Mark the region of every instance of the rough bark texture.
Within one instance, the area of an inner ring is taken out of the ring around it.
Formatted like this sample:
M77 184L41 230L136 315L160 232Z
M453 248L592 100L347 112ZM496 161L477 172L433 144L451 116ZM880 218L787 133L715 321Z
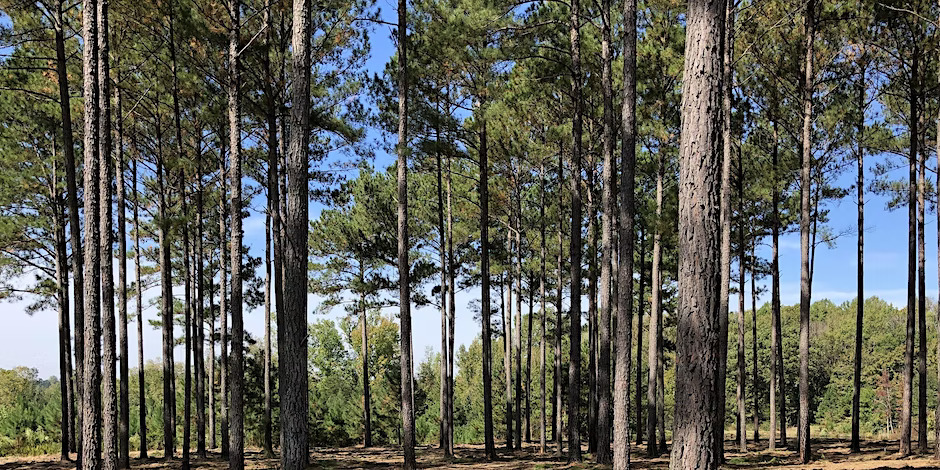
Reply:
M281 412L281 466L286 470L304 469L308 460L308 431L307 427L308 403L307 354L307 249L309 217L307 176L309 133L310 55L308 38L310 31L310 0L293 0L291 76L290 138L286 170L287 174L285 232L284 242L286 250L284 288L284 309L278 308L278 351L289 351L289 354L281 354L278 372Z
M633 265L635 210L636 122L636 76L637 0L625 0L623 4L623 78L621 117L622 138L621 147L621 179L619 187L619 253L617 267L617 315L615 325L615 347L613 405L613 469L624 470L630 468L630 381L633 298ZM643 292L641 288L639 306L642 319ZM640 276L642 280L643 256L640 257ZM638 329L637 336L642 335L642 329Z
M751 293L752 307L751 311L752 331L752 374L753 390L758 390L759 376L757 344L757 303L756 274L754 265L756 264L756 245L757 241L756 237L752 237L751 242L750 271L751 269ZM759 429L760 417L759 394L753 393L753 421L754 435L753 439L755 443L759 443ZM771 441L774 435L772 427L770 433Z
M137 188L137 159L135 158L132 164L132 183L134 187L134 206L133 211L134 235L135 273L135 281L137 330L138 342L137 346L138 362L138 402L139 406L138 415L140 444L139 445L140 458L147 458L147 431L146 420L147 410L145 396L145 389L146 383L145 378L143 337L143 301L141 266L141 255L140 236L141 228L139 219L140 199L140 192Z
M455 275L455 263L453 243L453 215L451 159L448 155L447 163L448 167L447 178L447 205L448 209L447 222L447 248L448 305L448 343L447 366L447 376L449 396L447 413L448 431L448 437L445 455L452 458L454 454L454 355L455 329L455 315L456 309L455 294L456 290Z
M534 296L533 279L529 278L529 288L528 311L527 323L526 358L525 397L525 441L531 444L531 406L530 395L532 351L532 335L534 316Z
M739 306L737 318L738 333L737 338L737 391L738 427L737 438L741 453L747 453L747 425L745 397L746 393L745 318L745 265L746 255L744 205L744 171L742 154L738 155L738 179L737 183L738 195L738 267L739 271L738 294ZM757 412L756 406L753 412Z
M611 35L611 0L603 0L601 9L602 23L602 72L603 116L603 147L601 245L600 305L597 324L598 341L597 390L598 407L595 461L600 464L612 464L611 439L612 408L611 395L611 333L610 328L612 317L613 304L618 300L613 287L614 225L616 205L616 172L614 154L614 125ZM626 373L628 381L630 360L626 359L627 368ZM629 445L629 436L625 435L620 437ZM629 397L629 385L626 385L626 396ZM624 402L627 412L630 407ZM633 275L631 270L629 277Z
M726 402L726 390L728 343L730 283L731 279L731 131L732 54L731 43L733 39L731 31L733 0L726 0L723 10L725 25L722 41L722 83L721 122L722 144L720 219L721 238L720 243L720 263L721 273L719 303L719 362L716 372L716 379L718 395L716 406L714 446L716 454L720 462L724 462L724 445Z
M927 453L927 337L926 309L925 234L925 190L926 182L925 175L926 153L922 147L918 157L917 206L917 262L918 296L917 300L918 366L918 452L922 454Z
M546 344L547 338L546 334L547 318L545 285L546 277L546 232L545 209L545 187L546 186L544 160L540 164L540 197L539 212L540 234L540 273L539 277L540 319L541 336L540 345L540 441L539 453L546 454L546 426L545 419L547 415L546 396Z
M554 349L553 396L553 410L552 414L553 424L553 437L556 447L556 455L560 456L563 452L562 445L563 402L562 369L562 346L563 324L562 320L563 304L563 260L564 252L562 243L564 218L563 202L563 192L558 190L559 204L556 239L558 250L556 270L557 283ZM564 183L564 173L563 152L559 151L558 177L559 187Z
M118 441L117 424L118 420L117 409L116 338L114 294L112 208L113 195L112 184L113 180L111 122L110 68L109 63L108 0L99 0L97 5L98 27L98 35L99 129L99 183L98 181L100 235L98 239L100 262L102 365L102 469L112 470L117 468Z
M196 265L196 306L194 328L195 345L194 350L196 361L195 365L196 385L197 455L203 459L207 457L206 440L206 379L204 347L205 343L204 276L203 224L204 217L202 167L201 140L199 140L196 147L196 165L198 178L196 188L196 238L195 255ZM201 135L201 131L197 130L197 135Z
M448 308L447 299L448 291L446 230L444 220L443 164L440 149L440 131L439 126L436 130L436 139L438 146L435 153L436 167L437 212L438 224L440 272L440 279L441 343L441 350L439 390L439 444L445 455L450 456L448 451L449 447L448 441L450 434L447 416L449 407L448 402L450 398L447 359L449 355L448 348Z
M866 91L865 78L865 67L861 65L858 86L858 112L856 149L857 155L857 180L856 184L857 196L857 296L854 367L852 406L852 425L850 449L854 452L860 451L860 403L863 331L864 307L864 217L864 150L863 146Z
M916 161L918 153L918 140L915 136L918 132L918 101L913 90L918 70L918 58L915 53L912 66L910 108L910 137L908 208L909 227L908 246L908 290L905 344L905 352L902 385L902 402L901 419L900 454L905 456L911 454L911 416L914 338L916 298L915 270L916 216Z
M367 312L364 301L360 309L360 323L361 327L362 351L363 403L363 446L367 448L372 446L371 425L371 408L370 385L369 360L370 352L368 340L368 321Z
M934 453L935 459L940 459L940 426L935 425L935 449ZM937 407L935 411L935 423L940 423L940 390L939 388L937 394L938 398ZM937 141L937 150L938 168L940 168L940 138ZM938 224L938 262L940 262L940 224ZM938 360L937 364L940 364L940 344L938 344L936 355ZM940 330L940 315L937 315L937 322L936 326L939 332ZM938 117L937 127L938 135L940 135L940 117ZM940 380L940 366L938 366L937 376ZM940 193L938 193L938 204L940 204ZM940 83L940 73L938 73L938 83ZM940 285L940 277L938 277L938 285Z
M772 278L771 309L771 374L769 399L770 403L770 411L768 448L773 451L776 447L776 433L779 415L779 425L782 445L786 447L785 394L781 392L783 383L782 350L780 310L779 234L780 228L779 208L780 190L776 183L778 174L778 136L777 123L772 114L773 141L772 146L772 164L775 183L772 192L772 237L771 274ZM779 410L778 407L778 394L779 396ZM772 113L776 109L772 107Z
M715 428L723 424L716 422L716 401L724 384L717 383L714 371L720 360L720 309L721 275L718 263L720 256L720 175L721 169L720 112L722 74L721 44L724 24L724 2L716 0L697 0L690 2L687 20L685 62L683 75L681 136L679 160L679 266L678 273L679 297L677 341L675 422L670 469L715 469L721 461L714 447Z
M569 367L568 386L568 462L578 462L582 461L579 425L581 367L580 369L581 345L581 255L582 245L581 236L582 228L581 197L582 109L582 81L580 50L580 31L581 15L580 0L571 0L570 35L572 81L572 94L574 113L572 126L572 145L571 149L572 169L569 192L571 199L571 227L569 235L570 247L570 306L569 317L570 321L569 342Z
M488 183L487 138L486 120L481 120L479 152L478 162L480 179L479 190L481 246L481 308L483 369L484 409L484 446L487 460L494 460L496 457L493 428L492 381L492 350L490 284L489 242Z
M83 347L82 406L82 440L80 452L80 467L84 469L101 469L99 435L101 418L100 395L100 312L99 307L100 255L98 243L90 242L84 245L83 283L84 297ZM84 46L83 51L84 137L84 237L86 241L99 240L99 203L98 199L99 171L98 55L97 42L98 33L96 0L83 0L83 25L82 34Z
M506 449L510 451L513 449L513 412L512 389L512 354L510 342L512 326L511 320L512 298L512 273L510 272L507 280L501 273L500 277L501 281L500 283L503 294L501 298L501 308L503 328L503 351L504 385L504 418L506 429L505 440L506 438ZM511 234L507 242L507 246L511 251Z
M521 267L521 239L519 234L521 214L521 210L517 210L515 237L516 263L515 277L516 287L515 320L515 329L513 338L513 342L515 369L514 412L515 422L515 444L518 449L522 449L522 377L521 373L522 367L521 347L522 317L521 313L522 307L522 284L521 280L522 276ZM517 191L516 196L517 205L519 200L519 196Z
M658 152L656 156L656 217L654 224L651 276L651 305L649 331L647 397L647 454L652 457L660 455L663 450L659 449L656 437L658 414L656 408L656 404L658 396L658 379L657 375L660 361L660 330L662 326L662 253L661 231L659 227L662 214L663 202L663 180L664 166L662 153Z
M265 0L263 18L265 27L264 50L262 61L264 80L265 111L267 128L267 137L266 141L268 165L267 178L267 194L268 198L267 215L270 226L266 225L266 265L267 303L265 321L264 414L264 426L263 448L265 455L273 457L272 388L271 370L272 362L271 323L271 308L283 308L281 265L280 258L282 251L280 240L280 197L278 184L279 166L277 116L277 100L270 58L275 35L271 12L272 4L271 0ZM273 244L274 252L273 268L271 250ZM272 282L274 286L273 300L271 290Z
M408 226L407 157L408 149L407 124L408 120L407 27L407 0L398 0L398 7L398 112L397 175L398 214L398 260L401 343L401 398L402 436L404 455L403 467L407 470L416 468L415 453L415 424L413 404L412 338L410 294L410 275Z
M640 245L639 256L639 277L637 315L637 326L636 337L637 341L636 354L636 367L635 371L636 379L636 400L635 407L636 417L634 417L636 437L636 443L639 447L643 442L643 432L646 425L643 418L643 406L642 402L643 388L643 318L646 301L646 293L645 278L646 266L645 262L646 258L646 240L645 229L641 228L639 232L639 241Z
M71 399L71 348L69 318L68 256L67 249L66 233L65 205L56 188L59 182L57 171L57 162L54 159L50 185L51 211L53 215L53 231L55 254L55 266L56 300L58 324L59 370L61 379L59 382L60 400L60 460L66 463L70 458L70 437L72 433L69 427L70 423Z
M72 274L74 279L72 307L74 311L75 367L75 376L71 377L71 346L68 360L70 377L69 382L70 407L68 419L70 450L79 452L80 436L76 436L76 420L81 420L75 409L82 394L83 360L84 348L83 344L84 316L83 262L81 238L81 229L78 206L76 166L67 69L67 60L65 52L65 25L63 15L63 0L57 0L53 6L56 59L56 73L58 85L63 153L66 172L66 202L68 209L69 238L72 255Z
M130 417L129 404L129 365L128 322L127 258L126 209L126 191L124 177L125 171L122 95L121 89L115 86L115 101L117 116L117 140L116 173L118 264L118 306L120 362L119 376L120 384L118 431L119 446L118 451L118 462L119 468L130 468L129 449L129 434L128 425Z
M228 253L226 240L228 211L226 202L228 198L228 193L226 181L226 162L225 155L227 147L224 130L220 130L220 163L219 176L220 186L219 209L220 216L219 221L220 311L220 406L219 414L220 426L220 448L222 457L227 460L229 453L229 392L228 369L229 359L228 298L229 294L228 285Z
M801 245L801 278L799 354L800 358L799 403L799 448L800 460L806 464L811 460L810 430L809 349L811 295L810 250L810 215L812 210L810 198L812 182L811 178L812 160L812 130L813 94L815 78L813 67L813 46L815 31L815 0L809 0L806 8L805 25L805 52L803 94L802 165L801 170L801 212L800 223Z

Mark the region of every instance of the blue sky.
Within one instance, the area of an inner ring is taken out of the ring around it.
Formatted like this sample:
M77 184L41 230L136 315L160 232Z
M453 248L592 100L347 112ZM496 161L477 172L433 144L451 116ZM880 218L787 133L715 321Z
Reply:
M866 198L866 296L879 296L898 307L906 303L907 237L907 209L887 212L885 197L868 194ZM4 320L0 329L0 368L25 366L37 368L42 377L58 375L57 321L55 311L39 312L32 316L24 314L25 303L0 303L0 315ZM813 291L814 300L827 298L837 303L853 299L856 294L856 207L854 192L850 197L830 206L831 227L837 232L849 230L850 234L838 239L835 249L820 247L817 251ZM781 236L781 298L785 305L799 302L799 234ZM440 314L434 307L414 309L414 350L418 359L422 359L429 348L440 349ZM467 344L479 334L480 328L468 307L469 301L479 297L479 287L457 294L456 344ZM380 73L394 49L389 26L375 26L372 35L372 55L366 65L370 71ZM926 220L927 295L937 297L937 228L935 215L929 213ZM264 255L263 216L254 214L244 222L245 242L256 256ZM145 325L145 359L160 360L160 332ZM253 335L260 338L263 327L263 310L256 309L245 314L245 327ZM383 19L394 22L396 4L386 0L378 0ZM374 167L384 168L394 159L378 148ZM870 169L883 157L867 156L867 179L873 178ZM854 179L854 172L843 175L838 182L842 186L850 186ZM759 255L765 258L770 255L769 238L759 248ZM129 342L136 344L136 325L131 324ZM131 347L130 364L137 364L136 347ZM890 176L895 178L906 177L906 169L900 169ZM382 134L372 129L368 138L378 140ZM311 206L311 217L316 217L322 207ZM758 299L759 304L769 300L769 290ZM318 301L311 296L309 303L311 309ZM311 314L307 318L312 321L322 317ZM176 350L177 359L182 358L182 348ZM155 313L152 309L144 314L154 318ZM342 313L338 310L330 318L338 318ZM737 307L736 299L731 300L732 309ZM262 200L254 204L256 208L264 204ZM768 286L769 278L760 282Z

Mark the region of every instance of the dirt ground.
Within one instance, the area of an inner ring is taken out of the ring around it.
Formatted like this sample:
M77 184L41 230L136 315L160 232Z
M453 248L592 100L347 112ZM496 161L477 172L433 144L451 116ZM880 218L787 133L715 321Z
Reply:
M826 439L814 442L814 461L808 465L798 465L795 448L771 452L766 450L766 441L752 445L747 455L732 450L734 442L726 442L726 465L722 468L735 469L818 469L825 470L940 469L940 461L933 460L930 455L898 459L896 441L863 441L862 452L850 455L846 440ZM489 463L484 460L482 446L457 446L455 459L449 462L437 448L423 447L418 450L419 468L434 469L448 468L501 470L516 469L547 469L606 468L588 463L568 464L565 459L551 454L539 455L537 444L526 444L522 450L511 452L498 449L498 459ZM359 447L342 448L317 448L312 451L310 468L335 469L381 469L399 467L402 453L397 449L378 447L366 449ZM45 470L74 468L74 462L60 462L57 455L28 457L0 458L0 470L22 469L27 470ZM632 467L640 469L663 469L668 467L668 455L654 459L646 458L644 445L633 449ZM246 452L246 469L277 469L277 459L265 459L262 453L255 448ZM132 458L131 467L145 469L176 469L182 467L178 459L168 463L159 458L142 459ZM228 466L218 453L211 453L208 459L194 459L191 467L203 469L223 469ZM592 457L585 453L585 463Z

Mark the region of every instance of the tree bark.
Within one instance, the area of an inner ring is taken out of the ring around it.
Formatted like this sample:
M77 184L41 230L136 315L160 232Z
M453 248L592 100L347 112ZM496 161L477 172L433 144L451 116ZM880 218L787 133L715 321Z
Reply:
M443 167L440 145L440 130L439 126L435 128L436 136L436 146L435 150L436 164L437 216L439 241L440 277L441 345L439 401L439 444L446 456L450 457L448 439L450 434L447 416L449 407L448 402L450 395L448 386L449 382L447 372L448 344L448 313L447 296L448 292L446 238L446 231L444 220Z
M307 325L306 318L307 296L307 247L309 216L307 175L309 135L310 55L309 41L310 27L310 0L293 0L291 79L290 138L286 169L287 184L285 193L286 213L284 228L286 249L284 293L284 309L279 308L278 350L289 353L280 355L279 374L279 386L281 409L281 466L286 470L305 469L308 459L308 430Z
M118 440L119 438L118 461L119 468L125 469L130 468L129 450L129 432L128 425L130 417L129 406L129 371L128 318L127 265L126 204L124 141L122 99L122 90L115 86L115 103L117 111L117 144L116 171L117 203L118 265L119 303L118 316L119 324L120 364L119 375L120 385Z
M715 437L715 452L720 462L724 462L724 439L726 419L726 392L729 314L729 304L731 273L731 155L732 148L731 141L732 82L733 6L734 0L726 0L724 9L725 25L722 41L722 110L721 121L722 143L721 188L720 216L721 234L720 260L721 266L719 328L719 365L717 369L718 398L715 421L717 425Z
M453 457L454 453L454 370L455 314L455 294L456 290L455 279L455 262L453 244L453 231L452 179L451 162L449 154L447 160L448 169L447 176L447 199L448 213L447 217L448 249L447 255L448 297L448 349L447 362L448 400L447 420L448 424L448 434L447 447L445 451L446 456Z
M398 253L399 299L401 331L401 411L403 431L402 435L404 451L403 468L407 470L416 468L415 451L415 425L413 403L412 338L410 292L410 274L408 226L408 206L407 159L408 147L407 124L408 120L407 25L407 0L398 0L398 108L397 179L398 211Z
M581 13L580 0L571 0L570 37L572 80L571 88L573 103L572 144L571 150L572 168L569 191L571 199L571 227L569 236L570 246L569 252L571 277L569 318L570 322L569 340L568 413L568 462L578 462L582 461L579 425L581 364L581 291L582 247L581 232L582 227L581 196L582 112L582 78L580 48L580 31Z
M83 281L84 299L83 345L82 408L82 442L80 446L80 468L85 469L101 469L99 429L101 421L100 384L101 380L100 335L100 258L99 245L93 241L99 240L99 201L98 197L99 179L99 107L98 36L97 0L83 0L83 27L82 32L83 44L84 144L84 237L87 242L84 247Z
M75 363L75 375L69 383L71 397L69 419L70 450L80 453L81 436L76 436L76 429L80 428L81 414L75 410L78 401L82 395L83 365L84 344L83 340L84 324L83 253L81 241L81 227L78 208L76 168L67 67L67 60L65 52L65 24L63 14L63 0L58 0L53 4L56 58L56 70L58 86L63 151L66 171L66 192L72 264L72 274L74 278L72 307L74 311Z
M714 371L720 364L720 311L721 273L717 262L720 258L720 204L721 144L718 138L721 124L720 109L722 78L721 44L724 25L724 2L715 0L697 0L690 3L687 19L685 60L682 96L682 116L679 164L679 246L678 275L679 297L677 341L675 422L670 469L715 469L721 463L713 445L716 428L723 424L716 422L716 401L721 395Z
M363 385L363 408L364 412L363 416L364 426L363 446L367 448L372 446L371 425L371 408L370 381L369 362L370 352L368 340L368 317L364 296L360 300L360 314L361 336L362 343L361 350Z
M139 447L140 459L148 458L147 445L147 428L146 417L147 413L145 392L146 386L145 376L143 338L143 288L141 270L141 256L140 237L141 227L139 219L140 199L140 192L137 187L137 158L139 158L139 151L137 157L132 162L132 183L134 187L134 200L133 215L134 233L136 304L137 330L138 340L137 348L138 358L138 368L139 438L140 442ZM134 143L135 151L137 148L135 136Z
M513 348L515 352L515 404L515 442L517 450L522 448L522 373L521 338L522 326L522 285L521 254L522 247L520 233L522 212L519 206L520 196L516 190L517 209L515 236L516 264L515 262L516 271L515 275L516 289L515 320L515 331L513 339ZM514 174L515 184L518 187L518 176Z
M229 294L228 283L228 252L226 240L228 212L227 208L228 192L226 180L227 168L225 155L227 148L224 126L219 132L220 148L220 159L219 180L220 184L219 211L219 244L220 284L220 406L219 412L221 457L226 461L229 456L229 382L228 378L229 360L228 298Z
M747 453L747 443L746 388L745 317L745 274L746 254L744 204L744 168L742 155L739 150L738 161L738 179L737 183L738 195L738 260L739 264L738 295L739 306L737 320L738 325L737 364L737 385L738 431L737 435L740 452ZM754 413L758 412L755 406Z
M776 107L774 102L771 108L771 115L773 132L772 155L772 163L774 179L772 193L772 257L771 264L772 286L771 313L771 358L770 403L769 437L768 446L769 450L776 450L776 434L779 412L779 425L781 445L786 448L786 429L785 396L783 389L783 371L780 308L779 236L780 229L779 206L780 192L777 182L779 177L778 158L778 126L775 115ZM779 394L779 410L777 409Z
M918 365L918 452L925 455L928 451L927 442L927 337L926 309L925 236L925 190L926 182L925 177L926 153L924 148L919 145L918 165L917 200L917 253L918 297L917 301L919 358ZM922 99L922 94L918 92L918 98Z
M530 394L532 351L531 345L532 341L532 332L534 317L534 289L531 277L528 284L529 290L527 326L526 330L527 334L526 347L526 362L525 393L525 439L526 443L531 443L531 407ZM520 440L520 448L522 447Z
M203 459L207 458L206 441L206 378L204 346L205 348L204 275L203 224L204 217L202 151L201 129L197 129L196 135L198 135L195 151L197 177L196 190L196 241L195 245L196 275L196 306L194 328L195 345L194 350L195 359L197 422L197 456Z
M643 368L642 356L643 348L643 313L646 303L645 270L646 248L646 240L645 229L641 228L639 235L640 247L639 262L639 277L637 315L637 330L636 335L637 343L636 352L637 356L636 361L636 398L635 411L636 415L635 419L636 445L638 446L643 443L643 432L646 425L643 419L643 406L642 402L643 388L642 384Z
M757 241L755 236L751 238L751 263L750 267L751 273L751 294L752 308L751 312L752 330L752 358L753 404L753 416L754 440L755 444L759 443L759 434L760 412L758 387L759 375L758 369L757 336L757 310L756 271L755 267L757 263L756 250ZM773 426L770 430L771 441L773 439Z
M811 172L813 156L812 151L812 130L813 96L815 77L814 70L815 0L809 0L806 8L805 25L805 55L803 89L802 163L801 174L801 213L800 222L801 244L801 285L800 308L800 376L799 389L800 395L799 418L799 448L800 460L805 464L811 460L810 433L809 347L811 294L810 254Z
M850 449L854 453L860 451L860 403L863 333L864 304L865 300L864 293L864 188L864 150L863 145L866 92L865 77L865 66L861 64L858 85L858 111L856 150L857 168L857 250L857 283L855 348L852 405L852 425Z
M264 47L262 62L264 81L265 110L267 129L267 137L266 141L268 162L267 183L266 254L265 260L266 272L266 295L265 324L264 395L263 450L266 457L273 458L272 390L271 368L272 364L271 317L272 304L278 309L283 308L281 269L279 257L282 249L279 239L280 225L278 175L279 171L278 158L277 101L270 58L275 35L271 13L272 5L271 0L265 0L264 5L263 22L265 26ZM274 248L274 265L272 274L272 244ZM273 300L271 290L272 282L274 286Z
M547 338L546 334L547 318L545 285L546 277L546 252L545 187L546 183L544 159L540 164L540 197L539 212L540 234L540 274L539 278L540 318L541 335L540 346L540 448L540 454L545 454L547 450L546 445L546 426L545 419L547 414L546 397L546 344Z
M114 295L112 203L113 199L112 181L113 181L110 91L108 0L98 0L97 8L98 34L98 52L99 114L99 180L98 184L100 229L99 248L100 266L102 359L102 468L106 470L116 469L118 465L118 428L116 352L117 354Z
M496 456L493 431L492 376L492 350L490 286L489 239L488 181L487 140L486 118L480 120L481 126L479 140L479 170L480 180L479 187L481 254L481 309L483 364L484 414L484 443L486 460L495 460Z
M563 194L561 190L564 180L564 173L563 153L560 149L558 160L558 181L559 185L558 198L557 243L558 248L556 274L557 280L555 332L554 352L553 393L553 436L556 446L556 455L560 457L563 451L562 444L563 403L562 368L562 345L563 325L562 321L563 303L563 259L564 253L562 241L563 237L564 216L563 203Z
M633 270L635 227L636 112L637 0L624 0L623 5L623 74L621 118L622 137L621 146L621 179L618 192L620 205L619 210L619 254L611 261L617 263L617 316L615 322L615 345L613 407L613 469L624 470L630 468L630 380L633 297ZM637 337L642 336L643 283L643 261L645 254L641 250L640 265L640 287L638 326ZM637 372L637 410L640 406L639 399L640 354L638 345ZM611 154L611 189L614 190L616 173ZM605 209L613 213L613 205L616 201L610 198ZM613 134L607 140L613 153ZM637 416L637 429L641 428L639 410ZM608 121L612 125L612 116Z
M598 403L597 428L595 461L599 464L609 464L613 462L611 447L612 400L611 393L611 325L613 306L618 300L616 290L613 283L614 238L616 201L616 163L614 157L614 124L611 34L611 0L603 0L601 8L602 26L602 84L603 106L603 147L601 243L600 304L597 329L598 335L597 399ZM625 435L621 437L629 446L629 436ZM629 380L629 360L627 360L626 374ZM629 397L629 385L625 393ZM633 275L632 268L629 277Z
M663 200L663 189L664 167L663 156L661 152L657 152L656 159L656 217L654 223L652 254L651 283L651 307L649 331L648 363L647 402L647 456L654 457L660 455L663 450L659 449L656 437L658 414L656 408L658 393L658 370L661 359L659 342L660 338L659 330L662 324L662 260L661 223Z
M506 450L513 451L513 412L512 389L512 350L510 342L511 341L512 319L512 274L510 271L508 280L501 273L500 278L501 289L504 291L501 298L503 330L503 356L504 378L504 404L506 432ZM507 251L511 252L511 233L507 241Z
M55 265L56 299L58 322L59 368L60 378L59 382L60 402L60 462L66 462L70 461L70 413L72 409L71 382L71 346L69 326L69 288L67 243L65 232L66 221L65 216L65 204L58 191L57 161L53 159L50 186L50 208L53 215L53 229L55 253Z

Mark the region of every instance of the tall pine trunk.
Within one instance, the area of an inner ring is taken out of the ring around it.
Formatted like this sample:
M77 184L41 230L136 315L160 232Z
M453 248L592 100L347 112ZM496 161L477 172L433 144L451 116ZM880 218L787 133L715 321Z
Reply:
M663 449L659 449L656 437L658 414L656 408L658 393L658 370L661 359L659 342L660 338L659 330L662 324L662 247L660 221L662 216L663 194L664 165L662 152L657 152L656 159L656 214L653 237L651 279L651 308L649 330L648 361L647 400L647 456L654 457L660 455Z
M723 424L716 421L718 404L724 384L717 383L715 369L719 364L721 307L719 298L721 291L720 253L721 147L720 143L722 67L721 45L724 28L724 2L715 0L696 0L690 2L687 20L685 60L682 91L682 117L679 162L679 233L677 337L682 339L677 344L674 438L670 464L671 469L715 469L720 463L720 456L713 451L716 428Z
M482 336L484 408L484 448L487 461L496 459L493 424L492 383L492 349L490 283L489 236L488 171L489 167L487 151L487 136L486 121L484 117L480 122L478 161L480 180L479 189L480 219L480 230L481 246L480 250L481 294L481 310ZM404 9L404 0L400 0L401 4L400 9ZM404 10L399 15L404 15Z
M407 0L398 0L398 113L397 175L398 217L397 215L399 294L401 345L401 397L402 437L404 452L403 468L409 470L416 467L415 454L415 425L413 404L412 339L410 292L410 274L408 224L407 158L408 149L407 124L408 120L407 25Z
M50 208L53 215L53 228L55 255L55 266L56 300L58 323L59 369L61 378L59 382L60 402L60 462L66 462L70 461L70 414L72 410L71 381L71 348L69 318L68 256L66 234L65 204L58 191L59 178L57 174L58 161L53 160L50 184Z
M271 370L272 366L271 313L272 305L276 312L283 307L283 282L280 257L282 252L280 237L280 219L279 169L277 117L277 99L270 57L275 34L271 12L272 4L271 0L265 0L264 6L263 21L265 26L264 49L262 60L264 79L265 112L267 128L267 137L266 141L268 166L267 175L267 193L268 199L267 216L270 226L266 225L266 291L268 295L265 320L265 333L264 394L263 449L266 456L273 459L272 387ZM271 249L273 245L274 257L272 268ZM272 282L274 287L273 300L271 292Z
M504 393L506 436L506 449L510 451L513 449L513 412L512 389L512 350L511 346L512 314L512 274L510 270L507 280L501 273L501 289L505 290L501 300L502 304L503 342ZM507 249L511 254L511 232L507 238Z
M284 242L287 254L284 265L285 281L283 285L284 308L279 310L278 348L280 352L279 377L281 432L281 466L286 470L305 469L308 459L308 432L307 425L308 403L306 306L307 302L307 247L309 216L307 171L308 165L310 77L310 0L294 0L291 39L293 54L291 60L291 80L290 137L286 167Z
M147 447L147 428L146 419L147 413L145 391L146 385L145 376L143 338L143 291L141 269L141 261L142 255L140 241L141 227L139 217L140 203L140 192L137 187L137 162L139 155L137 148L135 135L133 143L137 154L132 163L132 183L134 187L134 205L133 209L135 269L135 282L137 330L138 342L137 346L138 362L138 390L139 454L140 458L145 460L148 456Z
M97 0L83 0L83 78L84 110L84 164L83 168L84 198L84 238L87 242L84 247L83 283L84 295L83 349L82 404L82 438L80 448L80 467L84 469L101 469L99 433L101 421L100 390L101 375L100 344L100 257L99 246L96 242L99 238L99 133L99 93Z
M756 246L757 242L756 237L752 237L751 242L750 268L751 274L751 279L750 286L752 306L751 312L752 334L752 386L754 391L753 396L753 421L754 435L753 439L756 445L759 441L759 428L760 418L759 393L757 393L759 380L758 359L757 320L757 301L756 278L756 266L757 262L756 251ZM771 426L770 433L770 437L773 441L774 432Z
M802 104L803 108L801 187L801 212L800 223L801 245L801 277L799 353L800 359L799 404L799 448L800 460L805 464L811 460L810 431L809 349L811 296L810 249L811 179L812 159L812 130L813 96L815 76L814 71L815 0L809 0L806 8L805 25L805 55Z
M855 346L852 407L852 424L850 450L854 452L860 451L860 402L863 335L864 301L864 200L864 150L863 146L866 93L865 76L865 65L861 65L859 80L857 85L858 103L857 138L856 142L857 176L856 188L857 192L857 282Z
M540 322L541 335L540 346L540 443L539 453L546 454L546 425L545 420L547 412L546 399L546 348L547 334L546 330L547 322L546 297L545 283L546 279L546 254L545 188L546 182L544 160L540 162L540 197L539 212L540 234L540 272L539 276Z
M637 298L638 302L637 309L637 328L636 337L637 341L636 354L636 367L635 371L636 379L636 396L635 411L636 415L635 419L636 445L638 446L643 443L643 432L645 428L645 424L643 418L643 406L642 402L643 388L643 354L643 316L646 303L646 290L645 281L646 266L645 262L646 258L646 237L645 233L646 229L641 228L639 232L639 241L640 245L639 258L639 281Z
M571 220L569 237L570 275L570 309L569 313L570 327L569 333L568 418L568 462L581 462L580 422L581 338L581 324L582 216L581 200L582 116L583 110L580 38L581 11L580 0L572 0L569 24L571 57L572 82L571 86L573 106L572 139L571 155L572 167L569 192L571 199Z
M520 197L516 189L517 209L516 213L515 244L516 258L515 269L516 297L515 310L515 330L512 343L514 351L515 373L514 409L515 413L515 443L517 449L522 449L522 377L521 373L522 367L521 347L522 319L522 299L521 238L520 234L522 213L519 205ZM518 188L518 176L514 174L515 184Z
M744 214L744 169L742 156L739 150L738 161L738 179L737 183L738 197L738 261L739 265L738 294L739 305L737 319L738 328L737 343L737 388L738 428L737 437L740 450L743 454L747 452L747 443L746 390L745 315L745 273L746 257L745 228L746 220ZM754 413L758 412L755 406Z
M613 416L611 390L611 324L614 305L618 300L614 282L615 273L612 271L614 258L614 241L616 198L616 164L614 156L614 124L611 34L611 0L603 0L601 9L602 23L602 84L603 106L603 147L602 194L600 300L597 329L598 337L597 394L598 407L595 461L600 464L612 464L613 458L610 444L611 440L611 425ZM627 365L626 374L629 381L629 359L625 359ZM620 437L629 445L629 436L625 435ZM625 398L629 396L629 385L627 385ZM633 275L631 270L629 277ZM629 351L629 345L625 348Z
M229 382L228 378L229 358L228 298L229 294L228 283L228 253L226 240L228 212L227 208L228 188L226 181L227 168L225 155L227 147L224 130L220 129L219 135L220 145L220 160L219 179L220 185L219 208L219 232L220 296L220 406L219 414L220 426L220 439L221 455L224 460L228 460L229 452Z
M775 114L777 108L772 104L771 108L772 130L772 164L774 180L772 192L772 253L771 258L772 291L771 306L771 375L769 395L770 407L768 450L776 450L776 436L779 416L779 425L781 445L786 447L786 431L785 394L783 390L783 372L780 306L779 238L780 226L779 207L780 191L777 181L780 176L778 164L779 157L778 152L778 127Z
M55 33L56 69L58 85L63 152L66 172L66 201L68 208L69 239L72 253L73 296L75 353L75 374L69 382L70 407L69 418L69 449L80 453L81 436L76 436L81 417L76 411L77 405L82 395L83 361L84 347L83 338L84 324L83 253L81 241L81 227L79 219L76 166L67 69L67 60L65 52L65 25L63 13L63 0L57 0L53 6L53 21Z
M119 468L130 469L129 448L129 370L128 318L127 265L126 202L124 142L123 114L122 105L122 90L115 86L115 101L117 117L117 147L116 168L117 206L118 266L118 290L119 306L118 313L119 327L120 367L119 372L120 388L118 429L119 447L118 452Z
M926 153L923 145L917 145L920 150L917 160L918 170L917 193L917 262L918 288L917 311L918 325L917 330L918 336L918 453L927 454L927 338L926 307L925 238L925 177ZM923 95L919 90L917 99L923 99ZM921 102L921 108L925 107L925 103Z
M556 245L558 249L556 271L556 310L554 348L553 397L553 436L556 446L556 455L560 457L563 451L562 444L562 435L564 390L562 383L562 346L563 324L562 320L563 312L563 260L564 252L562 243L564 222L563 197L562 187L564 180L564 166L563 151L560 150L558 160L558 214L556 238Z

